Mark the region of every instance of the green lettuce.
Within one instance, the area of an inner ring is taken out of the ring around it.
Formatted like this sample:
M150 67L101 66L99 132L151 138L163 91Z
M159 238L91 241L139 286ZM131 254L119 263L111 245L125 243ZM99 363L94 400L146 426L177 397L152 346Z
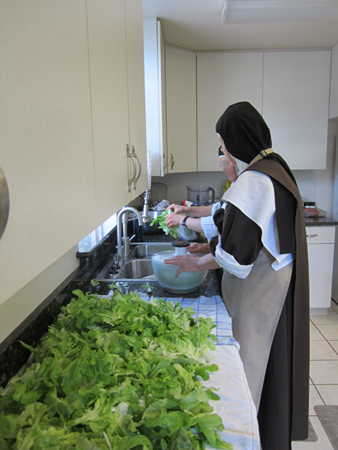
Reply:
M158 216L151 222L150 226L152 226L157 223L158 223L159 228L163 230L166 235L171 235L175 239L179 238L179 235L178 230L179 226L174 226L168 227L166 223L166 217L170 212L174 212L172 210L166 209Z
M42 450L47 448L57 450L91 450L110 449L119 450L204 449L207 443L215 448L231 450L232 446L221 440L217 431L223 429L221 418L213 413L209 401L219 399L216 391L203 387L202 380L208 380L210 372L218 370L216 364L210 364L215 338L211 331L215 327L211 319L193 319L191 308L183 308L177 303L166 302L162 299L143 301L136 292L126 295L117 290L108 299L76 290L74 299L62 309L56 321L35 348L23 343L32 353L31 364L10 380L7 386L0 390L0 450Z

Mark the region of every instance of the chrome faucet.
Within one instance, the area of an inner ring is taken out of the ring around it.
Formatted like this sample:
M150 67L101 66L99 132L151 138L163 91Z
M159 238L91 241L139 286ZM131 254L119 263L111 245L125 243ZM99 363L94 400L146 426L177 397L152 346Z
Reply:
M117 262L120 268L121 268L125 260L129 254L129 246L130 240L127 234L127 226L128 220L124 217L126 212L133 212L137 217L139 226L143 225L142 217L139 211L134 208L129 206L126 206L120 210L117 216ZM122 231L122 222L123 224L123 234Z
M148 188L145 192L143 210L142 216L143 218L143 223L149 222L149 199L150 191Z

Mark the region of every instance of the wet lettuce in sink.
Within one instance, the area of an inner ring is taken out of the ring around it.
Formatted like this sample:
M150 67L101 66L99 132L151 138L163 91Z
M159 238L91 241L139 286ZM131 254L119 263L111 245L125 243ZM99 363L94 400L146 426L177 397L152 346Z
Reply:
M168 227L166 223L166 218L167 214L174 211L166 209L158 216L152 221L150 225L152 226L156 223L158 223L159 228L163 230L166 235L172 235L173 239L177 239L179 236L178 230L179 226L176 226Z

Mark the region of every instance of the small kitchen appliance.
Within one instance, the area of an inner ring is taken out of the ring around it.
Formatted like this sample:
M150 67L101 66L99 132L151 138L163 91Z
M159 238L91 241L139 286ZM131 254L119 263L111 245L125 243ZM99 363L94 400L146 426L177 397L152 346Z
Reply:
M189 185L188 187L187 185L188 197L188 201L192 202L194 206L210 205L214 203L215 195L215 190L212 188L208 186L202 185Z

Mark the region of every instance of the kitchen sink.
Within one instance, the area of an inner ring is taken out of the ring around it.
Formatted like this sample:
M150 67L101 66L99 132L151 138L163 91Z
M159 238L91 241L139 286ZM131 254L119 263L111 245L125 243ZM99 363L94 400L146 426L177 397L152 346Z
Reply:
M153 254L169 250L173 250L173 246L169 243L157 243L155 244L147 243L145 244L139 244L134 247L131 253L131 257L133 258L137 258L141 259L146 258L150 258Z
M125 263L121 269L117 269L114 264L114 260L112 259L106 264L97 277L97 281L105 281L109 280L113 281L132 280L156 279L152 266L152 262L150 258L145 258L143 259L128 259Z
M119 278L134 279L143 279L150 276L155 277L154 272L152 267L152 263L151 259L135 259L126 262L119 273Z
M113 281L144 280L156 280L152 266L152 262L151 258L155 253L159 253L164 251L173 250L173 247L170 242L160 243L156 242L139 242L130 244L130 255L125 262L122 268L118 269L114 258L110 259L98 275L96 279L99 281L105 281L109 280Z

